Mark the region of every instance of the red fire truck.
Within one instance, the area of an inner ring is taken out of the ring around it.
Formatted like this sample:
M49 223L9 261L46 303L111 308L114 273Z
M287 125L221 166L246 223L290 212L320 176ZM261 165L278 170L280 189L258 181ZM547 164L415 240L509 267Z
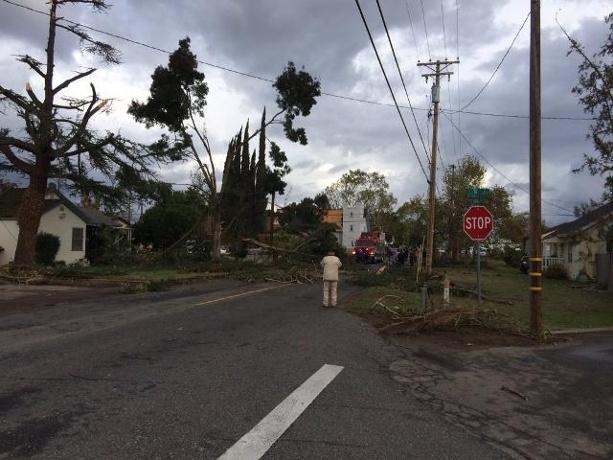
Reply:
M356 242L352 254L355 258L356 262L371 263L379 262L383 261L385 250L385 243L384 245L385 238L383 232L378 231L376 232L363 232L358 240Z

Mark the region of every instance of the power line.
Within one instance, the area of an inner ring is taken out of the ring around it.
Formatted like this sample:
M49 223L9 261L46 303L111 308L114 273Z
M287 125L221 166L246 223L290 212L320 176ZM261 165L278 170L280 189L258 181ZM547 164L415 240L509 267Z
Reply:
M455 56L459 59L460 52L459 51L459 5L458 0L455 0L456 10L456 52L457 56Z
M437 144L437 149L439 156L441 160L441 165L440 165L443 172L447 169L447 167L446 163L447 163L444 158L442 152L440 148L440 144ZM441 144L443 144L443 150L446 151L446 146L444 140L444 136L441 136Z
M425 11L424 7L423 0L420 0L421 6L424 29L427 46L427 48L429 60L431 60L430 46L429 41L428 32L427 28Z
M455 130L451 130L452 138L452 143L453 147L454 157L457 157L456 140L456 135ZM451 93L451 84L449 80L447 82L447 88L449 107L453 104Z
M508 114L488 112L481 112L461 110L444 110L448 114L454 114L458 113L465 114L483 116L498 117L507 118L530 119L529 115ZM596 118L584 117L577 117L541 116L541 120L555 120L578 121L594 121ZM419 109L415 108L418 110L426 110L424 109Z
M387 25L384 14L381 7L379 0L376 0L377 5L380 15L386 34L392 53L399 76L409 105L414 122L416 126L421 143L425 153L426 157L430 161L429 155L427 150L425 144L418 122L409 97L408 92L401 69L400 68L399 63Z
M459 61L460 54L460 38L459 9L459 5L458 0L455 0L456 12L456 56ZM458 110L462 109L460 101L461 99L460 82L461 78L460 71L460 63L458 63L457 70L457 92L456 97ZM458 122L458 126L461 127L461 114L462 113L458 112L457 117ZM462 149L462 139L463 138L459 137L459 150L461 155Z
M443 114L466 142L474 151L477 155L483 159L491 168L508 181L513 187L518 189L529 195L531 193L519 184L513 181L496 167L493 163L478 150L455 124L451 118L445 113ZM574 212L566 208L560 206L556 204L551 201L541 198L542 202L565 212L572 213Z
M124 36L108 32L74 21L62 17L62 20L71 24L108 36L153 50L167 54L171 54L173 52ZM398 104L394 104L327 92L322 91L322 95L338 99L379 106L394 107L397 105L402 108L410 109L410 107ZM273 79L254 74L241 71L217 64L198 59L198 63L211 67L245 77L267 82L274 83ZM515 118L521 118L528 119L529 115L506 114L459 110L446 112L451 114L460 113L483 116ZM565 117L543 116L540 119L547 120L590 121L597 119L592 117ZM0 0L8 4L48 17L49 13L17 3L11 0ZM413 107L413 110L428 111L428 108L417 107Z
M502 57L500 61L487 81L484 85L475 95L469 102L462 107L462 110L464 110L475 102L475 101L483 92L488 86L501 66L514 45L514 44L525 25L530 15L529 11L521 26L515 35L508 48Z
M447 41L446 34L445 19L443 3L443 0L440 1L441 13L442 26L443 36L444 49L445 55L445 59L447 59Z
M416 56L419 57L420 54L417 41L411 14L409 6L409 2L410 1L406 0L405 5L406 3L406 9L408 14L411 30L413 41L415 48L416 52Z
M390 83L386 73L377 49L375 43L360 5L359 0L355 0L356 5L370 40L372 46L381 69L396 108L405 131L412 147L426 181L429 182L425 169L418 154L406 124Z

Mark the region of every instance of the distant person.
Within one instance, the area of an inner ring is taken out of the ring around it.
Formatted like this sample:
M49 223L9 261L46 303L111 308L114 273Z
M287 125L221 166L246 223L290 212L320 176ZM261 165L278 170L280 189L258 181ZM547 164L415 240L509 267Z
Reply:
M408 257L408 250L404 247L402 247L398 254L397 258L397 262L399 266L404 266L407 261Z
M320 263L323 268L323 307L335 307L337 302L337 288L339 276L338 271L342 264L339 258L335 255L334 251L329 251L327 256L325 256Z

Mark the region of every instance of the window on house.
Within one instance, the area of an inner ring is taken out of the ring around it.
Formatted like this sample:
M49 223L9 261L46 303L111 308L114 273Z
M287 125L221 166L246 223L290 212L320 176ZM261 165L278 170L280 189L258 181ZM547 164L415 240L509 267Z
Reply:
M72 228L72 251L83 251L84 235L84 229L81 227L74 227L76 228Z
M573 245L569 243L568 246L567 262L570 263L574 262L573 261L573 256L572 258L573 252Z
M353 225L350 225L350 231L353 232Z
M350 212L350 217L353 217L353 212Z

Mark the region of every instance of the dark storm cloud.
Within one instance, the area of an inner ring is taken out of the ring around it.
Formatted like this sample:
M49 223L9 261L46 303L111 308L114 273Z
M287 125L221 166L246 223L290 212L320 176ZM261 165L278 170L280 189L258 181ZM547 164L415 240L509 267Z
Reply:
M169 50L175 49L179 40L188 34L200 59L273 79L291 59L321 79L323 90L384 102L392 102L354 4L351 0L236 0L210 1L116 0L109 14L93 14L86 8L74 8L65 14L71 18ZM302 147L285 140L279 127L271 127L269 135L287 151L293 171L288 178L290 190L285 198L311 195L352 167L385 172L400 201L425 190L425 182L394 108L363 104L322 96L308 119L299 122L306 127L310 145ZM498 62L519 25L499 18L500 2L464 0L460 2L460 52L464 65L460 67L462 102L466 103L484 82L467 71L469 63L487 77ZM544 192L550 197L574 202L599 195L601 179L569 173L581 161L581 153L591 153L591 146L585 139L588 122L543 121ZM462 115L461 127L471 142L513 181L527 182L528 120ZM262 106L274 107L275 94L270 84L202 66L211 87L208 122L217 120L216 110L230 111L225 132L233 132L249 118L258 120ZM576 81L577 58L566 57L568 42L555 30L545 29L542 38L543 78L543 113L547 115L584 116L570 90ZM415 107L427 107L428 84L423 81L415 61L428 58L420 2L408 2L418 43L416 54L404 0L386 0L382 2ZM469 110L528 114L528 52L525 41L519 40L490 86ZM45 36L44 19L0 2L0 39L18 39L36 55L42 53ZM154 66L167 63L167 55L108 37L95 36L113 43L122 51L123 63L118 69L133 90L146 91ZM361 2L400 102L405 102L374 2ZM444 57L440 2L424 1L432 58ZM471 151L443 116L441 120L441 148L446 165ZM576 32L588 49L596 50L607 32L601 20L586 20ZM445 0L447 57L456 57L455 1ZM457 109L457 74L452 77L449 91L443 82L443 109ZM69 65L78 43L60 33L59 57ZM182 164L164 174L178 182L189 181L189 169ZM142 140L154 135L128 123L125 116L120 118L124 130ZM409 112L404 110L409 129L423 161L424 156ZM224 152L227 138L212 131L216 151ZM513 2L520 23L527 12L529 3ZM427 137L426 112L416 111L423 133ZM239 108L233 98L220 102L229 92L241 97ZM519 190L515 198L520 207L528 203ZM507 180L490 170L494 180L505 185ZM0 82L13 82L13 77L5 72ZM41 1L27 0L27 4L45 8ZM16 88L22 85L23 75L14 77ZM501 42L494 51L483 46ZM453 104L446 102L450 91Z

